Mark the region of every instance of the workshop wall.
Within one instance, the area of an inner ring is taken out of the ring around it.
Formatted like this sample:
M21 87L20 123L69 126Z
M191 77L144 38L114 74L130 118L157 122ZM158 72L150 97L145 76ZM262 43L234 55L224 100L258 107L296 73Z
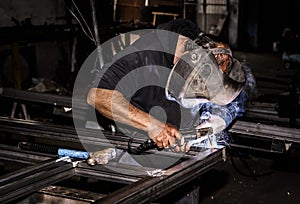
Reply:
M23 1L15 0L0 0L0 29L1 33L0 52L0 74L1 84L7 87L12 87L26 89L33 85L32 78L42 78L52 80L58 80L58 73L66 73L70 71L71 48L73 37L71 33L70 23L68 21L68 17L69 13L66 13L65 1L59 0L42 0L44 1L30 0ZM20 77L13 74L15 69L21 69Z
M31 19L31 23L34 25L55 24L61 24L65 23L59 18L65 16L64 1L60 0L44 0L40 1L34 0L28 0L24 1L16 0L0 0L0 24L3 28L3 26L12 26L16 25L16 22L13 22L12 19L13 18L20 23L23 21Z

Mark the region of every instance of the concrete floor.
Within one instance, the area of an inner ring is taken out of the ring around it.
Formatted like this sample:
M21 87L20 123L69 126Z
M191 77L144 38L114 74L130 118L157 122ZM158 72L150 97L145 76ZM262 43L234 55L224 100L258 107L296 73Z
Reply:
M251 157L245 160L258 177L251 177L246 168L238 158L234 158L234 162L239 171L243 172L243 174L239 173L234 167L233 163L231 161L221 162L212 170L203 175L199 181L200 187L199 195L200 195L199 203L204 204L286 204L300 204L300 174L299 167L297 167L297 163L299 163L299 159L292 158L294 159L284 157L277 155L278 158Z

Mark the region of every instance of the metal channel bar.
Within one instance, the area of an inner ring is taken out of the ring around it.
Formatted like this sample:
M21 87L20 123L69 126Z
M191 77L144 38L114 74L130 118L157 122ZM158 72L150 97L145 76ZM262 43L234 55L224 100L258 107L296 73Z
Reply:
M55 186L51 185L44 188L40 190L34 194L30 197L32 201L37 200L39 204L40 203L46 203L59 204L57 203L64 204L68 204L66 203L73 204L83 204L92 203L96 200L106 196L106 194L95 193L90 191L86 191L72 188L60 186ZM43 201L41 201L41 196L39 195L43 195Z
M0 189L3 188L1 187L10 183L14 182L31 175L38 172L46 170L53 167L54 164L53 159L38 163L40 164L31 165L24 167L22 167L22 169L8 173L0 177Z
M120 148L127 149L129 137L119 133L104 132L100 132L100 130L95 130L84 128L80 128L76 129L72 126L63 126L40 122L38 121L30 121L26 120L14 119L4 117L0 117L0 128L2 132L16 133L17 134L41 138L48 138L53 140L66 141L75 143L79 143L83 142L87 144L96 145L94 146L101 145L111 146L112 144ZM145 138L141 139L135 138L134 143L141 143L145 141Z
M147 171L151 171L156 169L153 168L136 166L132 165L124 164L116 162L109 162L108 164L104 165L90 166L85 163L80 163L75 170L75 174L79 176L97 178L101 180L111 181L124 184L130 184L139 180L144 177L148 176Z
M121 149L127 150L128 146L129 137L123 134L119 133L115 133L104 131L100 134L100 130L96 130L83 128L78 128L77 132L73 126L60 126L55 124L45 123L37 121L32 121L16 119L12 119L4 117L0 117L0 128L2 132L16 133L22 135L40 138L45 138L53 140L61 141L65 141L69 143L82 143L90 145L98 148L101 147L109 147L114 146ZM165 151L148 150L147 152L151 153L155 152L160 155L164 155L170 157L177 157L179 156L171 152ZM147 138L134 138L132 146L135 147L139 145L144 142ZM192 134L186 130L183 130L183 134ZM184 155L184 157L189 158L189 155Z
M42 93L25 90L21 90L10 88L4 88L1 95L0 96L4 97L8 99L23 101L32 102L44 103L48 104L57 105L68 106L72 106L72 97L55 95L53 94Z
M158 177L147 177L136 182L128 186L122 188L112 193L104 198L97 201L94 203L105 203L103 204L112 203L148 203L158 199L177 188L183 185L196 178L201 174L209 169L221 160L223 153L221 152L225 149L213 149L203 152L199 153L194 157L186 161L182 162L166 171L165 175Z
M0 186L0 203L3 204L15 201L18 199L23 198L36 191L42 188L55 183L69 178L74 175L74 168L72 163L62 161L58 162L52 160L47 163L43 163L38 165L34 166L31 173L27 169L22 178L21 173L17 174L16 173L17 179L11 176L11 181L7 180L5 182L6 184ZM40 165L40 169L39 166Z
M38 162L47 160L54 157L51 155L43 153L34 153L34 154L31 152L21 150L16 147L11 146L7 145L0 144L0 159L6 161L11 161L22 164L33 164Z
M280 140L288 142L291 142L300 143L300 129L281 127L263 124L259 123L255 123L243 121L236 121L233 125L229 130L230 133L238 134L241 136L256 137Z

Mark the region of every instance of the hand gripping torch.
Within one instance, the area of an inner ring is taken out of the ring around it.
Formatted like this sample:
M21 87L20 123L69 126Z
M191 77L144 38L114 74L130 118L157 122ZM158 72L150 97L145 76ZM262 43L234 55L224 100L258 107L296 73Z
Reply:
M205 127L207 128L196 129L195 133L193 134L183 134L183 138L181 142L174 147L169 148L171 149L171 150L176 148L176 146L180 146L180 147L184 146L183 151L185 152L187 146L189 147L189 151L201 151L201 149L206 148L212 148L216 147L216 140L215 142L213 131L211 127ZM162 148L158 148L156 144L152 139L148 139L143 143L138 146L139 147L133 148L132 145L133 139L131 138L128 143L128 152L132 154L142 154L148 150L155 149L162 150Z

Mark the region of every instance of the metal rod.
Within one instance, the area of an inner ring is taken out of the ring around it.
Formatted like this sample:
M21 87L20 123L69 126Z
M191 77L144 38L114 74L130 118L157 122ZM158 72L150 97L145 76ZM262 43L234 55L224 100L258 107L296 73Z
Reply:
M116 22L116 18L117 6L118 3L116 2L119 0L114 0L113 9L113 21Z

